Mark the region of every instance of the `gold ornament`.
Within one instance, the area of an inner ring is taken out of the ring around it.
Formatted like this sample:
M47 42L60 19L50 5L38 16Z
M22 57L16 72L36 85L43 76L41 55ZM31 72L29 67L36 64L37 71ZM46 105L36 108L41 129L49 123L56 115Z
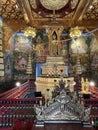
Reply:
M69 33L70 37L72 37L72 38L81 36L82 32L77 25L75 28L71 28L70 31L70 35Z
M28 26L30 27L26 27L24 31L24 32L26 36L30 36L34 38L36 35L36 29L35 28Z

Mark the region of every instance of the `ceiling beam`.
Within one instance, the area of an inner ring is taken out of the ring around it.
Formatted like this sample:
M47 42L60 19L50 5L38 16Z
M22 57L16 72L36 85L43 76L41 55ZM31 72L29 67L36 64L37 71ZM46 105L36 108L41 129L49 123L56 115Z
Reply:
M29 19L25 10L21 1L22 0L17 0L19 8L20 8L21 12L23 15L24 19L26 23L29 23Z
M73 18L67 18L69 19L63 18L64 19L60 18L57 18L57 22L64 26L65 28L73 26L83 26L87 28L91 28L95 29L93 28L98 28L98 21L94 19L95 20L89 20L85 19L87 20L82 20L83 16L87 10L88 8L91 4L93 0L80 0L79 4L73 16ZM27 13L26 14L29 20L29 24L32 26L35 26L36 28L39 27L43 27L43 25L47 25L50 24L50 19L48 18L41 18L43 17L39 18L41 17L37 18L34 18L33 13L31 10L30 5L28 0L17 0L20 6L22 6L19 8L21 8L23 13ZM73 22L70 22L71 21Z
M17 0L19 7L24 17L24 21L25 19L26 23L29 23L29 19L26 12L24 7L21 1L22 0Z
M82 24L85 28L89 28L93 29L98 28L98 20L96 19L97 20L93 19L95 20L91 19L92 20L85 19L87 20L83 20L80 22L78 20L78 24L81 23L81 26Z
M94 0L81 0L79 3L79 4L74 14L72 19L72 23L70 23L74 26L76 26L77 22L77 21L81 21L83 17L83 16L87 10L89 6L90 6L93 1Z
M28 22L32 27L34 23L33 20L34 16L33 18L33 14L31 10L30 5L28 0L17 0L18 2L22 7L24 11L23 13L25 13L26 17L25 15L25 19L27 16L28 20Z
M78 18L79 21L83 19L83 15L84 15L91 4L92 4L93 0L88 0L84 8L83 9L83 10L80 15L79 20Z
M87 20L77 21L77 26L81 26L82 28L82 26L86 28L90 28L93 29L98 28L98 20L91 20L85 19ZM45 25L50 25L50 19L48 18L35 18L37 19L33 19L34 23L37 23L35 26L39 28L39 27L43 27ZM71 19L61 19L63 18L59 19L61 18L57 19L58 25L60 25L64 26L64 28L72 27L71 26L71 21L70 23ZM65 21L66 21L66 22L65 23Z

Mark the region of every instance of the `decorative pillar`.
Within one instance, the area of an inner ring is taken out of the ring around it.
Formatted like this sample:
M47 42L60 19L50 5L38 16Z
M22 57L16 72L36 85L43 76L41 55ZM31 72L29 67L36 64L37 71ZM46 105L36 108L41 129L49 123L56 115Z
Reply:
M1 15L0 18L0 78L4 78L4 61L3 48L2 44L3 38L3 23Z
M36 29L34 27L28 26L30 27L26 27L24 30L25 35L29 38L30 38L31 42L32 45L32 37L33 39L36 35ZM29 50L28 62L27 67L27 72L26 73L30 76L32 75L32 50ZM30 78L30 77L29 77L29 78Z

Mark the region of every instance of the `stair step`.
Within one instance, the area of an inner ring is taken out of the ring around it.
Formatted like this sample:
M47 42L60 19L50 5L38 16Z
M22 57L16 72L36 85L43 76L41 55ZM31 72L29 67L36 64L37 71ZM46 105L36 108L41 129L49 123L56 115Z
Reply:
M35 126L38 127L44 127L44 121L37 121Z
M89 123L91 122L88 122L84 121L83 123L82 121L83 127L91 127L93 126Z

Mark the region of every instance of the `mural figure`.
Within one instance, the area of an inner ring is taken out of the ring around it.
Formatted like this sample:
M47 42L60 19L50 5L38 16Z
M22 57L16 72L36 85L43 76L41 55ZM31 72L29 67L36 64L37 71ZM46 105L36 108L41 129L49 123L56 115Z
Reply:
M10 47L11 51L25 52L31 51L32 49L32 45L31 47L32 42L31 39L25 36L24 33L19 32L17 33L16 33L11 37L10 42Z
M87 52L87 48L86 39L83 37L81 37L75 40L72 40L71 46L71 50L73 54L78 54L76 53L81 54L85 54Z
M12 63L12 57L11 56L7 54L8 55L5 55L4 65L5 67L5 79L7 80L11 80L12 76L12 66L13 68Z

